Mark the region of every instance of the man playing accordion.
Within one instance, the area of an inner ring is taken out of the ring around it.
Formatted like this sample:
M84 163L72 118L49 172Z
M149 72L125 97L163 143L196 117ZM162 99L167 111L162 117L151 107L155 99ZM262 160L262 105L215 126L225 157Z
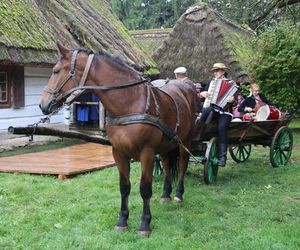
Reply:
M201 141L205 132L206 126L213 120L217 122L218 130L218 144L219 158L218 165L224 167L226 164L227 155L228 133L228 128L233 116L231 112L231 107L236 99L239 88L235 82L227 78L227 73L228 69L224 63L215 63L211 70L213 72L214 78L204 89L200 94L205 101L203 107L202 112L197 122L199 127L200 141Z

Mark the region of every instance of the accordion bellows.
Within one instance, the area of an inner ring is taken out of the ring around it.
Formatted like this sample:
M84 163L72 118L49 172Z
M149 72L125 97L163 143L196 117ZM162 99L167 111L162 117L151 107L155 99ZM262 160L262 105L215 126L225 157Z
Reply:
M203 107L204 108L210 107L210 106L218 110L224 110L226 109L228 105L228 100L227 102L228 97L236 95L239 89L239 87L232 81L230 81L222 79L213 79L210 84L208 91L208 96L205 100Z

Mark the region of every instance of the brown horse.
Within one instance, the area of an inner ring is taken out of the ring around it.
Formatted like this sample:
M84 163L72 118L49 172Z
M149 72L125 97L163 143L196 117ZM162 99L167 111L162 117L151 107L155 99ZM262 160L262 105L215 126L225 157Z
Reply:
M154 87L150 82L145 80L136 70L126 64L122 60L102 51L94 55L85 49L71 50L58 44L59 50L62 56L54 67L51 77L41 97L40 108L44 114L50 114L60 107L71 93L79 89L91 89L99 97L109 114L106 125L107 134L112 145L112 152L119 171L119 178L121 198L121 206L116 229L122 230L127 229L127 220L129 215L128 202L131 187L130 180L130 159L141 161L141 170L140 193L143 200L143 210L139 232L145 236L151 233L150 224L151 220L150 201L152 194L152 176L154 165L155 155L160 153L165 170L165 176L162 199L169 200L172 189L172 178L171 169L176 158L172 153L179 149L179 173L175 201L182 201L184 190L184 177L187 167L189 155L182 146L190 147L194 131L196 94L195 87L191 84L173 80L165 84L162 88Z

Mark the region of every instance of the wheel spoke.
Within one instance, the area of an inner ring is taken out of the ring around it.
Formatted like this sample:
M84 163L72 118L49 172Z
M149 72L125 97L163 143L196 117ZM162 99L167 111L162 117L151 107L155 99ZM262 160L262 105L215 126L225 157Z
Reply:
M274 148L273 146L274 149L279 149L279 144L278 143L274 144Z
M282 155L280 150L279 153L280 164L283 165L283 160Z
M273 153L274 151L274 158L276 161L277 162L278 162L278 158L279 156L278 155L279 149L274 149Z
M244 160L246 158L245 155L244 151L244 147L242 147L241 152L242 156L242 160Z
M286 156L289 154L284 151L281 151L281 153L284 158L284 161L285 163L288 157Z
M250 154L251 146L250 148L247 144L244 148L244 149L246 152L248 156Z
M237 157L239 161L241 158L241 151L238 147L237 152Z

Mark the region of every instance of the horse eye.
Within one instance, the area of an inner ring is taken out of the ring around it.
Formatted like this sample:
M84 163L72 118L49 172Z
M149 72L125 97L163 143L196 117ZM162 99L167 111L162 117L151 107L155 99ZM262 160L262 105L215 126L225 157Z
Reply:
M56 68L57 69L53 69L53 74L58 74L60 71L60 69Z

